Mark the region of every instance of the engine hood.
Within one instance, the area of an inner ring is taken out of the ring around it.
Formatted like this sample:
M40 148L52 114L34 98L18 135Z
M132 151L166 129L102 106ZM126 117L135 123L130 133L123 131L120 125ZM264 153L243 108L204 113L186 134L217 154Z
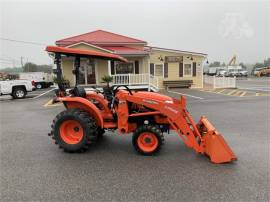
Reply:
M152 92L138 91L140 92L133 93L133 97L134 96L147 99L147 100L151 100L156 101L154 100L159 101L161 101L166 102L164 101L169 101L173 102L173 98L172 98L168 96L159 94L159 93Z

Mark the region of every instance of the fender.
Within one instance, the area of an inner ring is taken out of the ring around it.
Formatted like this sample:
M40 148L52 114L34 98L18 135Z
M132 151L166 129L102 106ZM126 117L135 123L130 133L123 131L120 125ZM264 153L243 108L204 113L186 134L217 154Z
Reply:
M81 109L88 112L89 113L93 116L95 117L98 127L99 125L102 129L104 122L102 116L98 108L92 103L86 99L81 97L58 97L57 100L64 103L65 107L68 109L72 108L76 108Z

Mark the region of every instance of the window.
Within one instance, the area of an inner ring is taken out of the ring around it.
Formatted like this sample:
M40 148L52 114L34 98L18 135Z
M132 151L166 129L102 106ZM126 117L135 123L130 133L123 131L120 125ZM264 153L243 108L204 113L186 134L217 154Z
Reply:
M191 76L191 64L184 64L184 75L187 76Z
M193 67L192 72L192 76L195 77L196 75L197 67L196 62L193 62L192 65L193 65L192 69Z
M132 73L133 75L134 71L134 64L133 62L125 63L124 63L119 62L115 64L116 75L117 74L127 74Z
M155 76L162 76L163 78L163 64L155 64Z
M168 78L168 63L164 63L164 78Z

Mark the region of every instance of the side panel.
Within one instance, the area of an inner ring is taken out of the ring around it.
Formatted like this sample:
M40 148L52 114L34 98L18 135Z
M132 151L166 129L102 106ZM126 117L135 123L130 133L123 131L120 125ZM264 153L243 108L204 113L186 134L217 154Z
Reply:
M10 85L7 81L3 81L1 82L0 83L1 87L0 91L1 89L1 94L11 94L12 92L12 85Z

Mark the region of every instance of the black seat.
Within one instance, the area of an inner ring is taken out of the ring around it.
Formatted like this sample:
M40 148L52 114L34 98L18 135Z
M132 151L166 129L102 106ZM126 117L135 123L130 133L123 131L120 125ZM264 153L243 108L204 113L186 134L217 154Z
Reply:
M81 97L86 98L86 92L84 88L85 87L79 86L75 86L72 93L73 93L73 95L77 97Z

